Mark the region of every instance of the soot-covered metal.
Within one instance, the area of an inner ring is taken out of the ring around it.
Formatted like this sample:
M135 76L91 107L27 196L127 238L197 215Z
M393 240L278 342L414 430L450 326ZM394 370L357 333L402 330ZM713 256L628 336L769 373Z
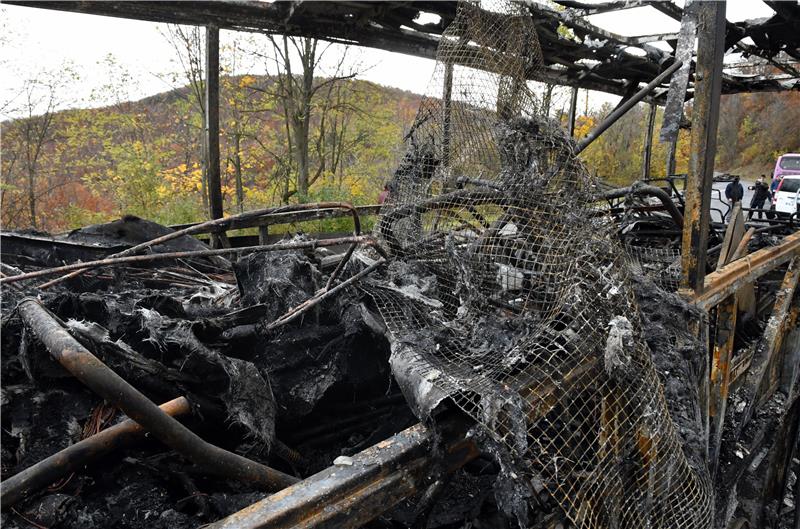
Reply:
M590 4L564 0L565 11L519 2L424 4L443 15L433 39L420 35L416 53L439 59L431 93L451 96L426 98L406 142L406 155L394 174L373 235L362 233L360 214L377 210L333 202L269 208L173 229L131 216L57 236L39 233L2 233L2 444L1 523L9 527L209 527L245 529L291 527L459 528L788 527L798 523L799 314L800 238L792 218L746 224L738 208L709 228L705 284L700 294L677 293L681 275L681 234L687 214L682 187L674 178L611 189L591 177L576 155L581 147L543 112L526 79L554 80L554 64L569 64L561 80L619 93L618 77L631 78L626 94L650 79L665 81L680 65L660 50L638 59L622 52L632 43L586 24L578 15L640 5L636 2ZM286 32L308 35L319 15L348 17L347 9L367 10L372 17L416 16L417 10L393 1L385 10L365 1L346 4L281 2L272 7L237 1L227 20L231 27L251 27L253 13L280 12ZM333 216L353 217L353 234L319 237L293 233L272 244L258 244L212 249L194 236L281 222ZM55 7L76 10L128 9L137 16L217 16L221 4L197 3L165 15L164 5L81 2ZM609 38L595 49L607 61L594 70L578 64L591 45L554 43L561 23L584 39ZM775 31L761 43L794 55L789 26L797 9L776 6ZM726 25L730 41L759 33L763 24ZM727 75L723 90L744 91L746 82ZM363 26L346 34L381 46ZM678 19L684 14L667 1L653 6ZM769 78L765 90L797 87ZM683 101L687 81L681 77L675 100Z

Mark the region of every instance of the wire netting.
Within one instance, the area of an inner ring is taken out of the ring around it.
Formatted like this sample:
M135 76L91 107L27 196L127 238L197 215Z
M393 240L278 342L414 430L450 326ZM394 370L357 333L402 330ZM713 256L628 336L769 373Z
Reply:
M670 247L650 247L625 244L624 247L627 263L632 272L649 277L664 290L676 292L680 283L681 275L680 249Z
M710 521L710 492L706 470L692 467L684 455L644 338L636 304L627 277L626 254L614 236L612 222L593 205L594 184L562 127L543 115L527 82L542 62L534 21L522 3L500 2L460 3L457 16L442 37L430 90L407 137L407 151L389 186L389 196L375 231L395 257L382 279L370 281L368 287L394 340L412 347L425 371L424 381L452 393L458 406L478 422L506 452L517 476L527 485L542 484L574 526L581 528L707 527Z

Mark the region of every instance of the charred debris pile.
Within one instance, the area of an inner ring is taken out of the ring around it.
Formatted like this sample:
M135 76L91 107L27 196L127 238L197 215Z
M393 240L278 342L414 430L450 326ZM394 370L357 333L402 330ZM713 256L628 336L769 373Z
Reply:
M627 454L625 416L663 413L671 427L639 422L654 446L670 435L681 462L655 462L678 483L683 472L706 498L713 494L705 462L699 388L705 347L690 330L701 314L671 290L678 255L674 219L643 205L640 188L617 195L600 189L587 218L592 229L611 230L615 240L591 244L593 277L553 286L545 251L563 251L574 239L542 240L534 213L496 196L497 185L463 181L448 197L447 208L470 212L473 221L454 228L435 201L410 206L402 198L386 207L374 237L361 234L357 213L353 236L318 240L302 235L255 247L212 250L190 234L229 226L242 216L175 231L133 216L54 237L37 233L3 233L2 336L2 523L8 527L150 527L189 528L220 520L326 467L349 469L355 455L422 421L433 430L456 419L477 449L452 469L442 470L446 432L430 448L429 477L363 520L369 527L568 527L585 516L563 496L571 481L574 494L585 495L604 456L586 448L586 439L562 439L553 428L589 435L595 420L601 421L595 436L620 436L614 450ZM596 309L587 280L616 296L616 285L631 289L626 316L609 318L612 329L598 347L588 341L599 331L575 327L596 314L583 312L577 297L555 311L553 296L576 285L575 295ZM518 164L524 145L535 142L536 125L512 121L500 135L508 145L504 178L523 177L533 163ZM763 328L778 285L770 278L758 285L762 305L736 338L740 350L752 346ZM642 411L634 400L613 412L600 390L608 381L665 396ZM431 153L413 147L396 175L393 190L399 198L425 176ZM611 457L610 468L623 484L644 463ZM656 510L646 496L664 476L651 475L649 484L637 483L636 509ZM734 437L721 453L721 466L729 468L744 457ZM599 489L604 510L622 509L612 485ZM502 392L524 380L538 395L527 400ZM323 204L294 207L313 215L335 208L352 215L350 206ZM535 353L544 341L563 361L554 368ZM790 496L773 509L773 517L791 521ZM244 214L246 218L266 218L292 210L291 206ZM573 210L550 208L548 214L574 226ZM752 248L774 244L778 237L764 233L751 239ZM546 442L570 445L571 462ZM739 506L759 491L733 492ZM611 413L618 422L616 434L601 419ZM570 357L575 344L587 344L585 356ZM474 382L476 374L508 385ZM490 362L502 363L501 374L485 369ZM491 211L486 204L505 206L505 214ZM542 372L550 383L532 383Z
M730 223L710 226L708 255L719 297L705 306L697 296L678 295L685 203L672 180L642 182L615 190L592 178L576 155L612 121L607 120L578 144L545 111L526 81L543 63L535 25L522 3L499 1L491 11L465 1L443 35L430 88L406 140L406 155L395 172L372 234L362 233L359 208L336 202L275 207L171 230L135 216L53 237L39 233L2 233L2 400L0 521L4 527L71 528L258 528L319 527L540 529L797 527L798 372L797 287L800 241L791 220L746 227L740 210L731 211ZM353 235L311 237L300 234L277 241L227 238L226 231L328 216L353 216ZM625 103L631 106L681 66L677 60ZM202 233L217 241L213 250L194 236Z

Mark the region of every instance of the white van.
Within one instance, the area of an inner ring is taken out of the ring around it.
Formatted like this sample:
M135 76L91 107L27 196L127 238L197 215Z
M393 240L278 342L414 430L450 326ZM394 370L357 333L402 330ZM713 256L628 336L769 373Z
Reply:
M773 196L772 207L780 216L789 216L800 211L800 175L785 175L779 184Z

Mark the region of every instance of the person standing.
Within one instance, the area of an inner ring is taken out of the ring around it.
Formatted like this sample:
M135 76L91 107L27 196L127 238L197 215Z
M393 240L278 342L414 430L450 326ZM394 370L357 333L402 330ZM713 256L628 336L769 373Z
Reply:
M771 192L765 181L766 177L762 174L760 178L756 181L755 185L749 187L748 189L755 191L750 203L751 210L748 213L747 220L751 220L753 216L753 209L762 210L767 199L771 197ZM758 215L759 220L763 218L763 212L759 210Z
M725 191L725 198L729 201L731 209L735 206L735 204L741 201L744 195L744 190L742 185L740 182L739 176L735 176L732 182L727 185Z
M732 213L736 203L740 203L744 195L744 188L740 182L740 178L737 174L730 183L725 187L725 198L728 200L729 208L724 220L728 219Z
M775 192L776 192L781 180L779 177L773 176L770 186L770 192L771 198L774 197Z
M780 184L781 179L773 174L772 179L770 186L770 212L766 214L768 219L773 219L775 215L772 209L772 203L774 200L776 192Z

